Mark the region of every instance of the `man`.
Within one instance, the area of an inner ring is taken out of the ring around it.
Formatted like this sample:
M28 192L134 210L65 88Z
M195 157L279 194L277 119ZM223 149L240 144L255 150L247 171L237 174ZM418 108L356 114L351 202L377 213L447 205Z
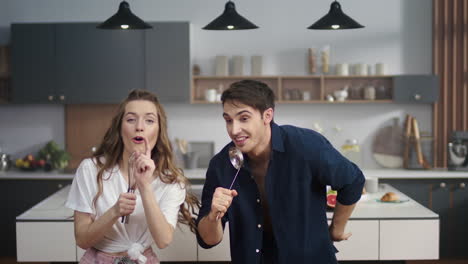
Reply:
M361 195L365 179L358 167L345 158L321 135L311 130L290 126L279 126L273 122L274 110L274 94L266 84L257 81L245 80L233 84L222 94L223 112L227 130L232 142L222 149L210 162L202 195L202 204L197 221L198 228L197 237L199 244L206 249L214 246L222 240L225 223L229 222L231 257L234 264L272 263L285 264L309 263L322 264L336 263L335 250L332 241L347 240L351 234L344 233L346 223ZM237 170L230 163L228 152L233 145L242 151L245 161L233 186L232 191L228 189ZM328 227L326 215L326 184L338 191L337 203L331 225Z

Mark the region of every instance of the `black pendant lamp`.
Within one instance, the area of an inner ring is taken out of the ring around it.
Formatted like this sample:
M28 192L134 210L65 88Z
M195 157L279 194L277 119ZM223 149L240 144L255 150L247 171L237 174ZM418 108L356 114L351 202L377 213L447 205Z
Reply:
M125 1L122 1L119 6L118 12L102 23L97 26L97 28L102 29L149 29L153 27L146 23L138 17L131 12L129 4Z
M235 5L232 1L228 1L225 6L225 9L223 13L203 28L203 29L208 30L238 30L255 29L259 27L257 26L236 12Z
M311 25L308 29L325 30L350 29L363 28L365 27L360 24L344 13L341 8L341 5L335 0L331 5L330 10L327 14Z

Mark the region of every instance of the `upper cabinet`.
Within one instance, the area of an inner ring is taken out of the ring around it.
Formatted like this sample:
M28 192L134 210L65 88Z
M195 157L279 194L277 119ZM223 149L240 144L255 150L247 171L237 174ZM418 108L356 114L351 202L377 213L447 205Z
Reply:
M133 89L147 89L156 93L162 102L188 102L189 98L188 91L190 84L189 22L159 22L151 24L155 27L149 30L96 30L97 23L24 24L12 24L12 81L13 103L49 103L82 104L119 103Z
M439 88L439 78L434 75L403 75L399 76L394 76L394 84L396 88L394 94L394 101L404 103L430 103L434 102L438 100Z
M146 87L150 90L155 91L161 101L166 102L190 102L190 96L189 92L191 79L190 50L190 35L189 31L190 25L186 22L160 22L156 23L149 23L153 26L153 30L145 30L145 49L146 55L145 59L146 67Z
M139 30L126 31L122 30L98 30L95 23L56 24L56 47L55 51L56 67L55 75L57 88L61 92L59 96L64 96L64 102L68 104L97 103L114 103L119 102L127 95L129 90L137 88L145 89L144 80L145 73L144 60L145 52L143 48L144 32Z
M337 76L328 75L324 76L195 76L192 78L191 103L216 103L220 101L220 96L223 90L228 88L231 83L245 79L251 79L261 81L267 84L274 91L277 103L390 103L394 102L399 103L431 103L437 101L438 85L438 77L431 75L408 75L386 76Z
M12 98L13 102L41 103L44 102L55 102L54 98L57 93L56 89L55 58L55 24L37 24L33 25L27 24L13 24L11 27L11 41L12 45L11 49L12 81Z

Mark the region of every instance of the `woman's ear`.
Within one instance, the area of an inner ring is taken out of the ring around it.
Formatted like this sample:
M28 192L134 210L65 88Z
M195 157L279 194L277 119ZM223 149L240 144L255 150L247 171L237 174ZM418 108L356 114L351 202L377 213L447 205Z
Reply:
M273 119L274 114L274 110L271 108L269 108L265 110L263 114L263 118L264 122L265 125L269 125Z

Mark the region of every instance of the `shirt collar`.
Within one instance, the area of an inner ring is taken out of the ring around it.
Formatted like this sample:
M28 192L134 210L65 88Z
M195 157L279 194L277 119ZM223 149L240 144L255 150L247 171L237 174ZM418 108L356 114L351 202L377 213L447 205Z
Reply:
M272 150L275 151L284 152L284 145L282 137L281 129L280 128L277 124L272 121L271 124L271 138Z

